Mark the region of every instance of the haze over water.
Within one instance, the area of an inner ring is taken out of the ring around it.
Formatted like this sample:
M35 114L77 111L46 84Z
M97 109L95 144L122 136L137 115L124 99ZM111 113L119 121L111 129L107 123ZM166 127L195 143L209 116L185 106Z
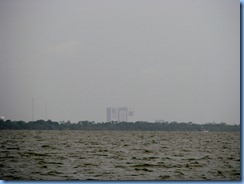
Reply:
M99 122L106 121L106 107L133 107L135 111L135 120L150 121L161 119L168 121L204 123L209 122L236 124L240 124L240 2L236 0L120 0L113 1L109 0L98 1L94 0L54 0L50 1L13 0L9 1L0 1L0 115L7 119L28 121L32 120L32 99L34 99L34 120L43 119L50 119L54 121L66 121L77 122L83 120L87 120Z

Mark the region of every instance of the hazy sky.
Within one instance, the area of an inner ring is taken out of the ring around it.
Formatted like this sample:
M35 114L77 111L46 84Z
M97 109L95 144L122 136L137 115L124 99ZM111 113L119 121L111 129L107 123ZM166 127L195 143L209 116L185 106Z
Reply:
M236 0L34 0L0 0L0 112L6 119L30 121L32 117L32 98L34 98L34 119L45 119L45 103L47 99L48 119L60 121L62 120L76 122L80 120L93 120L99 122L106 121L106 107L114 107L127 106L135 109L135 120L155 121L157 119L182 122L213 122L240 123L240 2Z

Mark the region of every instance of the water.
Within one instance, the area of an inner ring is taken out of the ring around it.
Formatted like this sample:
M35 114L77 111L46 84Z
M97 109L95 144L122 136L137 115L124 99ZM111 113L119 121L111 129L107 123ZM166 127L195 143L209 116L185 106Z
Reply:
M149 132L141 131L137 132L129 131L29 131L0 131L0 144L1 148L0 157L0 178L4 180L240 180L240 133L194 132Z

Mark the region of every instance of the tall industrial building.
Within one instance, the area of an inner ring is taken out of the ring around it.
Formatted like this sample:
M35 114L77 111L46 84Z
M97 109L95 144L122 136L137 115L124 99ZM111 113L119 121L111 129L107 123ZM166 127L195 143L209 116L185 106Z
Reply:
M108 107L107 110L107 122L115 121L116 122L125 122L132 121L133 119L134 114L134 110L132 109L127 108L129 107L122 107L116 108L112 107Z
M118 121L118 109L117 108L113 108L109 107L108 109L107 107L107 122L116 121Z
M126 107L119 107L118 110L118 121L121 122L127 122L128 120L128 108Z

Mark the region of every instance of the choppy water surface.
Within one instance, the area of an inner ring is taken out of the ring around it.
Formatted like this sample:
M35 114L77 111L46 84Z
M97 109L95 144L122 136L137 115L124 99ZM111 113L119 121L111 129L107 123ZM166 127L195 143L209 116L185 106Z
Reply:
M139 132L121 131L20 131L0 131L0 178L6 180L87 180L91 179L100 180L240 180L240 133L194 132L147 132L143 131Z

